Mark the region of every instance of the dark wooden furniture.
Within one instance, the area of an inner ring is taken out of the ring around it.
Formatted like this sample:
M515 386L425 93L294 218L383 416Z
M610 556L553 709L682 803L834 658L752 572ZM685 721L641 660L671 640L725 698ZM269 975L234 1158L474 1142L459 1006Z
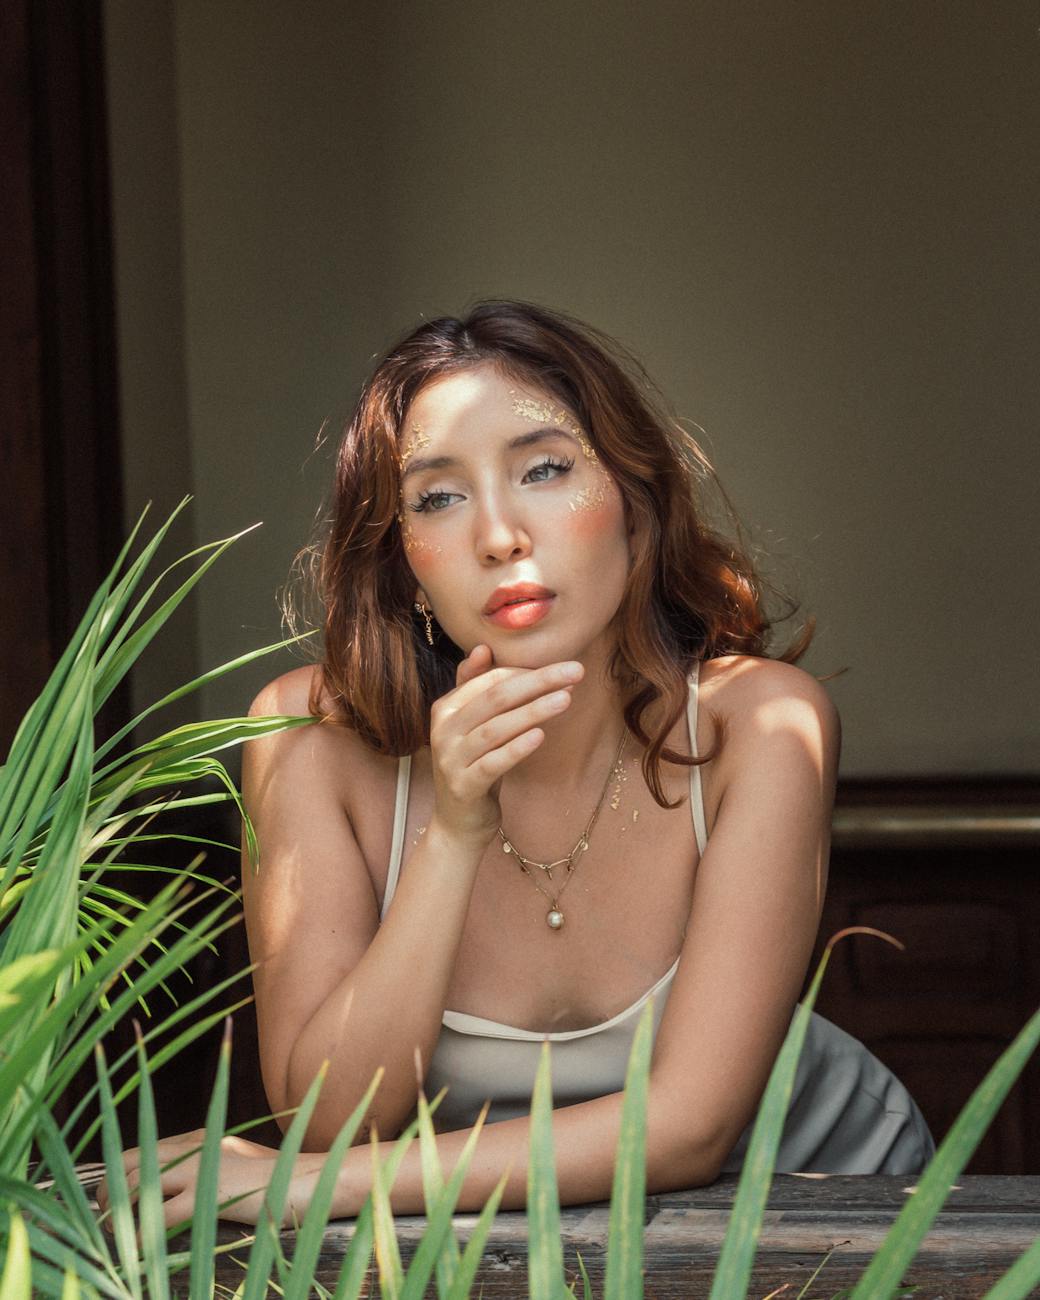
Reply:
M911 1180L888 1176L833 1176L777 1175L771 1188L749 1295L764 1296L787 1283L795 1296L832 1247L833 1253L808 1294L827 1297L858 1280L914 1186ZM914 1300L972 1300L983 1295L1040 1233L1040 1177L972 1177L959 1179L917 1257L905 1271L904 1281L918 1285ZM644 1293L648 1299L707 1297L737 1183L737 1175L725 1175L709 1187L647 1198ZM498 1215L474 1283L473 1295L518 1297L527 1295L527 1227L524 1213L509 1212ZM561 1215L567 1281L577 1276L576 1252L580 1250L597 1296L602 1294L609 1212L607 1204L565 1208ZM353 1230L353 1220L330 1223L325 1235L317 1279L330 1290ZM398 1219L398 1238L406 1266L426 1221L419 1216ZM218 1268L218 1281L233 1288L240 1274L225 1256ZM454 1226L460 1244L467 1240L477 1215L457 1215ZM220 1241L235 1241L241 1233L232 1224L220 1228ZM290 1255L294 1233L284 1233L283 1246ZM370 1275L368 1295L379 1293Z
M902 1079L920 1106L938 1142L986 1072L1040 1004L1040 790L1034 781L902 781L843 784L836 805L829 889L812 970L829 936L848 925L866 925L885 931L906 944L902 952L877 939L857 936L840 941L832 955L816 1009L862 1041ZM967 1170L972 1173L1040 1173L1040 1059L1034 1057L1009 1095Z

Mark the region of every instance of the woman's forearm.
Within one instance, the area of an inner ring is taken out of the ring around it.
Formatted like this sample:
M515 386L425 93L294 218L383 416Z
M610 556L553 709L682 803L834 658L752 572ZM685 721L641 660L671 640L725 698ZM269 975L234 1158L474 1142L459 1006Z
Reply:
M619 1092L553 1111L552 1121L555 1167L560 1200L562 1205L591 1203L610 1199L623 1098ZM486 1125L479 1135L457 1205L460 1212L481 1210L501 1177L510 1168L500 1208L523 1209L526 1205L531 1120L524 1117ZM647 1136L647 1189L650 1193L709 1183L717 1176L717 1156L707 1148L699 1152L689 1135L667 1131L663 1112L651 1104ZM330 1217L352 1217L358 1214L373 1184L371 1145L350 1150L338 1178ZM416 1139L402 1161L391 1192L391 1207L396 1214L425 1214L420 1149ZM436 1136L438 1153L447 1182L472 1130L466 1129ZM378 1142L379 1158L385 1161L393 1146L393 1141ZM315 1163L305 1182L317 1181L318 1157L310 1157ZM683 1160L677 1159L676 1146L683 1148Z
M396 1132L412 1109L419 1091L414 1054L418 1047L425 1071L436 1045L474 881L486 845L447 835L434 818L400 879L390 910L362 959L331 993L302 1029L291 1052L286 1079L288 1106L298 1106L324 1060L330 1064L305 1140L305 1150L327 1150L348 1115L360 1101L380 1065L385 1071L365 1121L364 1135L373 1121L387 1135Z

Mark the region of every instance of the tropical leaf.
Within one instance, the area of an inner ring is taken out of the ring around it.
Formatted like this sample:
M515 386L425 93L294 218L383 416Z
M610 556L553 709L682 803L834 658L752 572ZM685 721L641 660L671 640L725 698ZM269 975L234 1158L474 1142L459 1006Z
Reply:
M608 1300L640 1300L643 1294L643 1237L645 1217L646 1161L646 1119L649 1074L653 1042L653 1015L654 999L650 997L642 1011L633 1039L627 1066L610 1210L604 1296Z
M552 1126L551 1050L546 1039L542 1044L532 1096L529 1142L530 1146L527 1185L528 1257L529 1296L534 1300L557 1300L565 1291L558 1191L555 1172Z
M892 1294L927 1234L954 1184L974 1152L1006 1096L1040 1041L1040 1013L1039 1009L1029 1020L975 1090L947 1133L927 1168L916 1182L916 1190L906 1201L878 1251L852 1293L852 1300L870 1300ZM1030 1266L1024 1265L1021 1273L1027 1274Z

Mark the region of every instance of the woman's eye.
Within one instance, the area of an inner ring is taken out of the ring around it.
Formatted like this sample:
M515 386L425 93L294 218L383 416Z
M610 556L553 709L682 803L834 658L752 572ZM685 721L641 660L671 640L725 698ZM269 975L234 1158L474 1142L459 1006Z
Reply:
M447 499L457 494L440 491L422 492L415 502L411 503L409 507L413 512L436 512L444 509Z
M575 463L572 458L559 459L549 456L524 474L522 482L532 481L537 482L547 481L552 477L569 472ZM441 512L449 505L451 500L460 494L444 491L433 490L420 493L416 500L409 504L409 509L419 513Z
M559 460L552 457L548 457L525 474L525 480L532 476L536 476L534 481L545 481L551 476L547 473L540 473L543 471L556 470L566 474L574 465L573 459L567 459Z

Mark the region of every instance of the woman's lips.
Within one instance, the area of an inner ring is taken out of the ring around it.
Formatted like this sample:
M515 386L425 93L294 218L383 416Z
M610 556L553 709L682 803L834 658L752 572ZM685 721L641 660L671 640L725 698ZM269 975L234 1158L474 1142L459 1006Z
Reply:
M515 630L528 627L537 623L546 616L555 598L551 596L541 598L525 598L513 603L502 605L492 613L484 616L497 625Z

